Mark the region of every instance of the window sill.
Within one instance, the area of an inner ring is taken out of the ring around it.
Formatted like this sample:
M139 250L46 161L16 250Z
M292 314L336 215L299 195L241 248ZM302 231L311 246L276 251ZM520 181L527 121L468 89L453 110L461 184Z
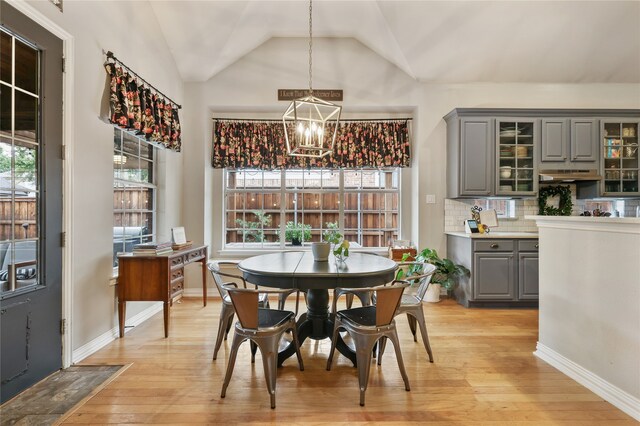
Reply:
M282 252L285 251L311 251L310 246L302 246L300 247L289 247L282 249L279 248L275 249L242 249L228 248L219 250L217 253L220 258L233 258L242 259L258 255ZM354 253L363 252L374 254L383 255L388 255L388 248L384 247L382 248L361 248L349 250Z

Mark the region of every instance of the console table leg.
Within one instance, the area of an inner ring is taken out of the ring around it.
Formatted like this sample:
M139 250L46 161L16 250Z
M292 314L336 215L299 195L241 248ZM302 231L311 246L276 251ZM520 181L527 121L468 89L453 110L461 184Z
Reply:
M124 337L124 333L126 314L126 302L119 299L118 303L118 307L119 329L119 336L120 338Z
M207 305L207 263L207 257L205 254L205 258L202 261L202 274L203 296L203 306L206 307ZM207 252L205 249L205 253Z
M163 305L164 321L164 330L165 338L169 337L168 336L169 328L169 302L165 301Z

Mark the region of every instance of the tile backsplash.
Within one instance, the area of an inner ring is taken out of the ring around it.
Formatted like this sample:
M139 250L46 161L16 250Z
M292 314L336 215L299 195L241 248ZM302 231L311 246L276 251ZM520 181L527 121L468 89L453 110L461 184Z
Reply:
M582 199L578 200L575 196L575 184L570 184L572 193L573 215L579 215L586 210L591 211L597 208L612 213L617 210L620 217L636 217L636 207L640 205L640 199L626 199L622 200L610 199L596 199L588 200ZM537 232L535 221L523 219L525 215L538 215L538 201L537 198L515 200L515 218L498 218L499 227L494 230L500 232ZM445 199L445 232L464 232L464 220L471 218L470 208L475 204L475 200L453 199Z
M535 215L538 211L537 199L517 199L515 202L515 217L507 219L503 218L498 219L499 226L493 229L498 232L537 232L537 227L535 221L523 219L525 215ZM445 232L464 232L464 220L471 218L470 208L475 204L474 200L463 200L445 199Z

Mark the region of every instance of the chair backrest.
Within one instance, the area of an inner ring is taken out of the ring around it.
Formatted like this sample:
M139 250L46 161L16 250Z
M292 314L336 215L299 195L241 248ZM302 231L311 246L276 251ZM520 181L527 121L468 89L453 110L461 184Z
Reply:
M257 329L259 323L258 319L259 297L259 290L229 287L228 285L223 288L228 292L235 310L242 327L246 329Z
M389 286L383 286L371 288L376 292L376 326L384 326L390 324L394 317L401 300L405 288L409 286L409 282L396 280Z
M437 269L436 266L427 262L404 262L399 264L400 267L407 267L416 271L412 274L401 277L414 285L418 284L418 288L416 292L416 297L421 301L424 297L432 277Z
M230 274L221 270L222 267L227 266L237 266L238 262L228 261L223 261L217 262L213 261L206 264L211 273L215 284L222 298L226 297L228 293L224 285L229 283L229 280L225 281L223 277L230 278L235 280L239 280L242 284L245 289L246 287L246 283L243 277L238 275Z

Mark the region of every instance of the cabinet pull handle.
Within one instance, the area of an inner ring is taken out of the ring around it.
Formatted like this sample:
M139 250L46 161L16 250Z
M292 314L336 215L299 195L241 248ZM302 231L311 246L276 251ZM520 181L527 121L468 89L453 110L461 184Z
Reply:
M498 244L494 243L495 244L491 244L490 247L495 249L496 248L500 247L499 246Z
M536 250L537 249L539 248L539 244L537 242L535 245Z

